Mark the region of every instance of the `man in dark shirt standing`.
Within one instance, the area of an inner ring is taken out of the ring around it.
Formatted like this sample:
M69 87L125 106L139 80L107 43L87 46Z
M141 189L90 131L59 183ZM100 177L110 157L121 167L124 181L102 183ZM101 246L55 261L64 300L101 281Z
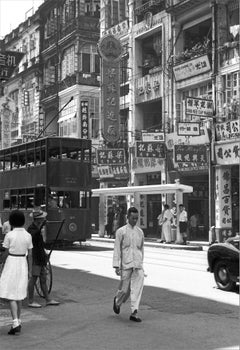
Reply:
M28 294L29 300L28 307L39 308L42 306L34 301L34 287L37 279L39 276L42 291L46 302L46 306L51 305L59 305L59 302L50 299L47 286L46 279L46 269L48 258L44 248L44 240L42 232L46 221L45 220L47 213L41 210L34 210L30 215L33 219L32 223L29 227L27 231L31 234L33 243L32 256L33 263L32 270L32 275L29 280L28 289Z

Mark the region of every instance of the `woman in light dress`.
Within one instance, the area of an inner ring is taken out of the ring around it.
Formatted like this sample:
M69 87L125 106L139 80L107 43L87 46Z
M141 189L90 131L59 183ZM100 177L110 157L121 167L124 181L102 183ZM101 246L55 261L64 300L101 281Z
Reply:
M9 219L9 223L14 229L6 234L3 243L3 247L5 248L4 255L5 262L1 277L0 278L0 298L8 300L13 321L12 326L7 334L14 335L21 331L21 308L22 300L26 298L27 294L28 277L31 273L31 269L32 263L31 259L32 255L32 240L31 236L23 227L25 223L25 218L23 213L17 209L11 212Z
M170 210L168 204L165 204L164 207L163 217L162 230L163 237L165 237L166 243L171 243L171 224L173 219L173 215Z

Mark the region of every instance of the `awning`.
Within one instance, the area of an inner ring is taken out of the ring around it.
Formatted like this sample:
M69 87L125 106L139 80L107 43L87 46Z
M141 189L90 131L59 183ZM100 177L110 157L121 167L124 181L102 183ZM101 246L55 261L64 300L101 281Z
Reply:
M137 193L144 194L167 194L179 192L186 193L192 193L193 191L193 187L191 186L190 186L177 183L173 184L166 184L152 185L136 186L122 187L108 188L92 189L92 196L94 197L102 195L108 196L116 195L120 196L127 195L133 195Z
M76 112L72 112L74 113L71 113L67 115L65 115L61 117L58 119L58 123L60 123L71 119L75 117L76 116Z

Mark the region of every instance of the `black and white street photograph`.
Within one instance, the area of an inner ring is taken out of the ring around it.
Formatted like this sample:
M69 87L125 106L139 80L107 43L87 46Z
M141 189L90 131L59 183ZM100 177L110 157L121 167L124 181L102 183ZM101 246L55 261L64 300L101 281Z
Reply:
M240 350L239 322L240 170L240 0L0 0L0 350Z

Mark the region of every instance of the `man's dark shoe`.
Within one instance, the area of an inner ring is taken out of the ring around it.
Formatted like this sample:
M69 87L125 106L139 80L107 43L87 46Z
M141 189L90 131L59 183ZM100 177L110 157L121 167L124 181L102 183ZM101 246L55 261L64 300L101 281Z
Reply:
M120 312L120 308L116 303L116 297L114 297L113 306L113 311L117 314L121 313Z
M137 314L131 314L129 319L132 321L137 322L142 322L141 318L138 317Z

